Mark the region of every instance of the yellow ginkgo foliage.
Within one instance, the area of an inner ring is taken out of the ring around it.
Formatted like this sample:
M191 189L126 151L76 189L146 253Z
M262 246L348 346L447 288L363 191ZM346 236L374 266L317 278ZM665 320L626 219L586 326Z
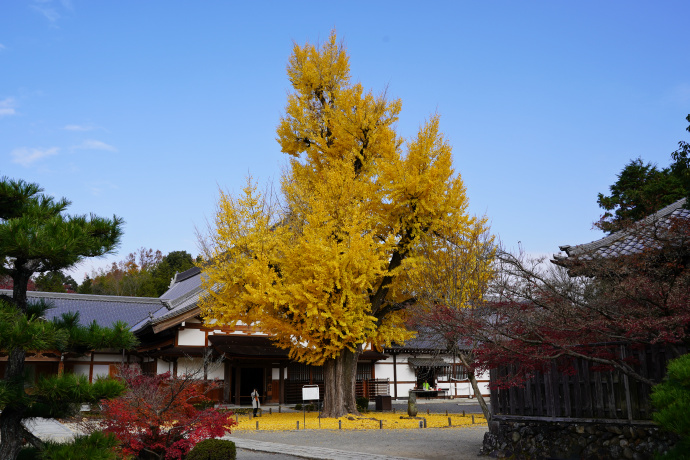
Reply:
M405 327L406 309L414 300L416 272L424 269L423 254L445 233L473 235L484 228L485 220L468 216L464 183L452 168L451 147L440 132L438 115L423 124L415 138L406 143L396 135L394 128L402 102L363 91L361 84L351 84L347 54L333 33L322 47L295 45L287 71L293 89L276 133L282 151L292 156L282 178L280 200L274 200L257 192L256 185L249 179L243 193L237 197L222 193L204 267L204 285L208 294L202 304L202 313L208 323L234 326L238 320L248 324L258 323L261 330L272 335L277 345L289 350L291 359L324 367L324 415L334 417L356 412L355 387L357 357L367 343L377 347L411 338L414 334Z

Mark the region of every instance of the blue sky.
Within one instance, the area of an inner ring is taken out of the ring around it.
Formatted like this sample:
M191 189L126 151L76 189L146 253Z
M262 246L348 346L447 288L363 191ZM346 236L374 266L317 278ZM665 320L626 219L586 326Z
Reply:
M239 191L249 173L262 184L278 180L286 159L274 138L289 87L284 70L294 43L323 41L334 27L347 46L353 78L377 92L387 88L388 94L404 101L397 131L406 138L414 135L420 123L437 111L441 116L441 129L454 147L454 163L468 190L471 213L488 215L494 231L509 248L520 244L531 253L555 253L559 245L589 242L603 235L591 228L601 212L596 203L597 192L605 192L629 159L639 157L665 167L679 140L688 140L685 117L690 111L690 42L687 37L690 2L579 1L575 2L456 1L448 2L364 1L332 2L300 1L236 2L17 0L0 3L0 174L41 184L49 194L72 200L71 213L117 214L127 221L121 251L111 258L81 265L74 272L75 278L143 246L167 252L179 249L198 254L195 231L213 217L219 190Z

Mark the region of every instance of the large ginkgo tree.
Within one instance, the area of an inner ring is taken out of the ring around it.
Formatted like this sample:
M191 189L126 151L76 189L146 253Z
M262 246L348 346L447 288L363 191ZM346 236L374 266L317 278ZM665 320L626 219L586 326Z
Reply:
M451 148L439 130L439 116L430 117L412 140L404 141L394 130L402 102L364 91L361 84L350 81L348 56L333 32L323 46L295 45L286 71L293 89L276 133L282 151L292 157L282 177L279 197L262 195L250 178L239 197L221 192L215 223L208 240L203 282L208 294L200 307L208 324L233 326L239 321L256 325L272 336L277 346L288 349L292 359L324 368L324 416L335 417L356 412L355 391L357 360L364 347L403 342L415 334L406 327L407 309L415 300L414 280L418 271L424 269L420 247L433 247L435 242L469 237L485 227L485 219L472 217L467 212L468 203L462 180L452 167ZM465 254L469 258L485 256L479 252Z

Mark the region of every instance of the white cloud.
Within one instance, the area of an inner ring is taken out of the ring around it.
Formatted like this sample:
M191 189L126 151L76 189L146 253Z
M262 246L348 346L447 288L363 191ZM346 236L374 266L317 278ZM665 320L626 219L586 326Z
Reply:
M117 152L117 148L103 142L96 140L85 140L80 145L73 147L77 149L96 150L101 150L113 152Z
M70 124L72 125L67 125L63 128L64 130L73 131L81 131L79 132L90 131L96 128L90 125L82 125Z
M87 188L88 187L92 195L96 196L100 196L104 191L118 189L118 187L112 183L107 181L101 181L99 182L91 182L87 184Z
M54 26L56 22L60 19L65 11L69 12L74 10L74 6L71 0L60 0L55 2L52 0L34 0L30 6L32 9L43 16Z
M60 14L55 10L57 9L47 6L31 5L31 8L36 11L42 15L52 23L56 22L60 18Z
M3 100L0 100L0 117L4 116L13 115L16 113L14 106L15 106L14 99L12 98L7 98Z
M12 150L11 155L14 163L20 164L26 167L39 160L46 157L58 154L60 149L57 147L53 147L45 149L23 147Z

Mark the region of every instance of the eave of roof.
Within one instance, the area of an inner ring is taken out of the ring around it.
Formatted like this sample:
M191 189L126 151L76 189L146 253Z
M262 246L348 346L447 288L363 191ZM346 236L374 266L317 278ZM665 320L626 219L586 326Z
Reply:
M33 298L50 298L70 300L110 302L125 303L148 304L157 304L162 305L162 301L160 299L152 297L131 297L107 295L84 294L74 293L63 293L34 291L27 291L27 296ZM11 296L13 291L9 289L0 289L0 294Z
M558 264L564 262L568 257L572 257L590 254L594 254L598 251L601 251L627 239L635 239L635 229L625 229L614 233L598 240L588 243L573 246L569 245L558 246L560 250L566 253L566 256L558 254L554 254L552 262ZM674 213L678 214L683 212L686 202L686 197L669 205L639 221L639 225L645 226L669 219ZM634 247L633 250L627 249L620 251L624 254L634 252ZM635 242L631 242L631 246L635 246Z

